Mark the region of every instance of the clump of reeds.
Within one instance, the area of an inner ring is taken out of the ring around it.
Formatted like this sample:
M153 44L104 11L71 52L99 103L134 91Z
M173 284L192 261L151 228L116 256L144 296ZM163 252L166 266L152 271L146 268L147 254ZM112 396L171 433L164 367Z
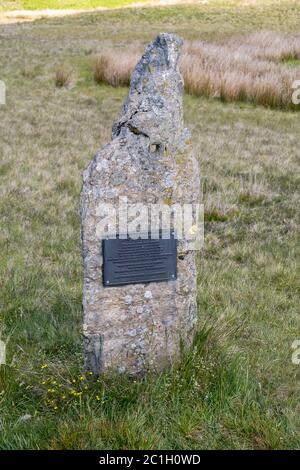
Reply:
M55 83L56 87L60 88L65 87L67 88L70 87L73 81L73 70L71 67L67 66L61 66L56 72L55 79Z

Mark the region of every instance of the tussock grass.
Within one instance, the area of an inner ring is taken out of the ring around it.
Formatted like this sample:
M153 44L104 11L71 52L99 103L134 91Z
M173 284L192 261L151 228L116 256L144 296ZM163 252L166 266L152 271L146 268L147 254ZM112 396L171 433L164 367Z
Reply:
M109 8L118 8L129 5L132 3L136 2L136 0L4 0L4 3L2 7L4 11L17 9L22 10L26 10L65 9L90 9L102 7ZM141 3L146 0L140 0Z
M197 96L217 97L224 101L246 101L274 108L285 109L293 108L292 97L292 84L299 77L300 69L289 69L282 64L284 60L300 58L300 36L264 32L231 38L221 44L214 44L203 42L194 42L187 44L181 62L181 66L187 92Z
M133 69L138 59L137 54L127 55L124 58L124 55L119 55L115 58L110 52L106 52L97 57L93 64L93 68L94 80L98 83L104 83L109 84L115 87L122 86L128 86L130 83L130 77Z
M228 38L220 43L212 43L204 41L186 41L181 59L180 66L183 76L187 93L197 96L205 96L211 98L218 98L226 102L239 101L245 101L269 107L281 109L290 109L295 108L292 102L292 84L300 77L300 67L290 68L283 64L287 61L300 59L300 36L266 32ZM137 50L121 51L111 50L105 52L96 59L94 67L94 77L96 81L106 83L113 86L128 85L132 71L141 53Z

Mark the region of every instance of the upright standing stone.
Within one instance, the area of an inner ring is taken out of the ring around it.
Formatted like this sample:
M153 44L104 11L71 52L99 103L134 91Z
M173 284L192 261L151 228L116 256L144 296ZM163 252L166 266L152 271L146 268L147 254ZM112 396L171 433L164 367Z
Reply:
M141 374L150 369L161 370L178 357L182 343L189 344L192 339L197 316L195 251L189 249L189 243L178 241L177 279L164 282L153 282L146 284L132 284L116 287L104 287L102 278L103 258L101 242L97 228L102 216L99 207L105 203L117 205L120 197L127 196L128 204L142 203L148 206L155 204L198 203L200 186L197 160L192 152L190 134L183 124L182 98L183 81L178 69L178 59L183 40L172 34L162 33L150 44L132 74L130 91L119 118L113 126L112 140L98 152L84 173L81 200L82 228L81 232L84 267L84 291L83 296L85 351L85 364L87 369L97 374L107 370L115 370L133 375Z

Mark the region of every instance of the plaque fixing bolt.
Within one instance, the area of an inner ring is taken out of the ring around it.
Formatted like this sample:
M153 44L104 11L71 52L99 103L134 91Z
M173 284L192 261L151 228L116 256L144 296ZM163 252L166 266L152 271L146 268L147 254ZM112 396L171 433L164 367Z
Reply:
M172 278L175 278L175 274L172 274Z
M107 279L106 284L109 284L111 282L108 280Z

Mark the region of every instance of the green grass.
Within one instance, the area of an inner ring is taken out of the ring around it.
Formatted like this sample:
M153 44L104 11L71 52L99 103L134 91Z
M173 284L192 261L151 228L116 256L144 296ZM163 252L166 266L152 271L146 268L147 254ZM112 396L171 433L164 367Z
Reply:
M91 9L101 7L112 8L116 8L126 6L132 3L136 3L136 0L4 0L3 10L7 11L10 10L22 9L29 10L56 9Z
M199 331L193 349L183 355L182 362L160 376L151 375L143 380L132 381L124 377L106 377L97 382L82 376L81 298L82 274L79 241L79 197L82 172L96 150L110 139L111 126L128 91L94 84L91 69L92 57L106 46L126 48L128 43L145 44L159 31L174 30L186 38L220 37L243 31L266 29L295 31L299 26L300 8L298 2L270 7L218 8L209 5L102 13L1 27L1 78L7 84L7 105L0 108L0 221L0 330L2 339L7 340L8 365L0 367L0 449L160 448L166 449L247 448L264 449L299 448L299 366L291 364L292 342L299 337L299 152L299 113L277 111L245 104L231 104L184 96L185 123L192 128L195 148L199 155L206 220L204 250L199 253L198 268ZM75 83L70 89L55 89L55 72L64 65L73 67Z

